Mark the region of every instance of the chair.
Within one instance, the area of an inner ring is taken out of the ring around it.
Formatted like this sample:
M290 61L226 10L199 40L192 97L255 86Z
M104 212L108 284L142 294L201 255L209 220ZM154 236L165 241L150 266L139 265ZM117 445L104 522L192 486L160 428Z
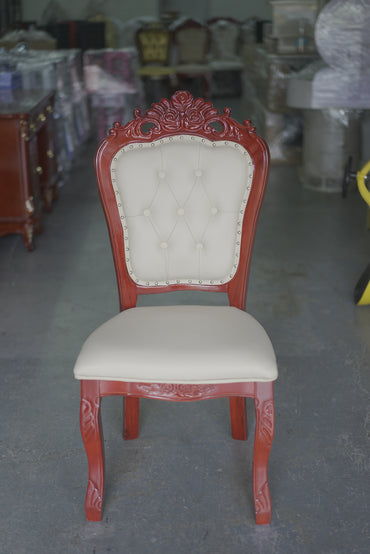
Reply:
M273 382L277 376L276 358L270 340L261 325L244 310L253 242L269 169L269 149L248 121L241 125L231 118L227 107L222 114L201 98L195 99L186 91L177 91L170 100L163 99L144 114L135 109L135 118L123 127L116 123L98 149L95 163L98 185L110 235L118 285L121 311L94 331L85 342L75 364L74 374L81 382L81 432L89 463L89 476L85 506L87 520L101 520L104 483L104 458L100 414L101 397L121 394L125 399L124 439L136 439L139 429L139 398L150 398L174 401L188 401L224 397L229 397L233 439L247 439L245 397L254 398L256 417L253 470L253 493L257 524L270 523L271 507L267 470L274 428ZM136 307L138 294L152 294L183 290L213 291L228 293L230 306L197 306L193 305Z
M212 72L212 79L211 83L212 91L212 96L239 96L242 90L241 81L241 76L244 65L240 54L241 46L241 24L236 20L224 17L210 19L207 23L211 33L210 65Z
M175 55L176 61L175 68L177 77L181 85L186 80L188 85L195 86L197 80L201 80L201 93L206 99L210 98L211 92L211 68L208 62L208 57L210 45L210 31L206 25L192 19L185 19L173 28L173 40L176 53Z
M169 63L171 44L171 32L159 22L150 22L137 30L136 35L136 42L140 63L138 70L138 74L143 80L149 105L154 98L163 94L167 95L171 87L171 82L175 76L175 70Z

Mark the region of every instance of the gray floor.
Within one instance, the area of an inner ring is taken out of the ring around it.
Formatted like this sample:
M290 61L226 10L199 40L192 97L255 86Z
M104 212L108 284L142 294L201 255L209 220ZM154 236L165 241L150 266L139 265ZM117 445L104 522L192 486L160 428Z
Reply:
M302 189L294 167L273 167L256 240L249 291L248 309L267 328L277 352L281 374L275 388L276 406L276 432L269 467L273 509L271 526L255 526L251 488L252 435L247 443L231 440L226 399L186 404L142 401L140 438L130 442L121 441L121 400L116 398L103 399L103 411L106 451L106 483L103 522L86 523L83 506L87 479L87 464L79 430L79 384L72 378L72 367L84 338L99 324L117 312L118 301L110 247L93 175L93 145L86 147L62 189L53 213L44 217L44 233L38 238L35 252L27 253L19 236L7 236L0 239L1 464L0 551L6 553L229 553L369 553L370 439L370 307L356 307L351 299L354 285L369 261L370 234L365 230L365 205L354 189L346 200ZM194 298L183 295L159 301L194 302ZM206 302L224 302L224 298L207 295ZM248 415L253 430L253 404L248 405Z

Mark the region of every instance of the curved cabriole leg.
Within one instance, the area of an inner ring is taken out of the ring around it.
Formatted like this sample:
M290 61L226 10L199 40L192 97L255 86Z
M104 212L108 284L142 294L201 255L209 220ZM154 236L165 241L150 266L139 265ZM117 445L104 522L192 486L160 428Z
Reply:
M104 487L104 452L100 410L99 381L81 380L80 429L88 460L89 470L89 479L87 489L85 504L85 508L86 516L89 521L100 521L102 516L102 507Z
M246 397L229 397L230 411L230 416L231 424L232 438L238 440L247 440L248 432L247 424L246 403Z
M274 415L273 386L273 382L259 382L255 384L255 402L256 422L253 465L253 491L256 519L256 524L269 524L271 519L271 502L268 481L268 461L273 439L274 427Z
M124 399L124 424L123 435L125 440L137 439L139 432L139 398L126 396Z

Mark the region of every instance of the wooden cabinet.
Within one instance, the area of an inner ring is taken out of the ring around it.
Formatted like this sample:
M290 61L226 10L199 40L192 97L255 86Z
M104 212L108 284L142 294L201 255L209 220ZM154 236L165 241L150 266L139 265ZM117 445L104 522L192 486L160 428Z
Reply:
M34 246L33 238L35 233L41 232L42 207L49 212L57 193L57 166L54 149L53 121L54 93L42 91L6 91L10 96L0 101L0 236L10 233L22 233L25 245L29 250L33 250Z

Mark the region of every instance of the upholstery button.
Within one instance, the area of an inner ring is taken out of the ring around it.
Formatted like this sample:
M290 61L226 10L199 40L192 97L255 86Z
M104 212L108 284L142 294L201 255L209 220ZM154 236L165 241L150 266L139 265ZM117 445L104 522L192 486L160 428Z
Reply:
M160 248L163 249L167 249L168 247L168 243L166 242L161 242L160 244Z
M159 171L158 172L158 177L162 179L166 177L166 175L165 171L161 170Z
M201 169L196 169L194 172L195 176L198 177L202 176L202 172L203 173Z
M184 208L178 208L177 213L179 216L183 216L185 213L185 212Z
M212 207L211 209L211 213L212 215L216 215L218 213L218 209L216 207Z
M196 244L196 248L199 250L203 249L203 243L199 242Z
M150 209L145 209L143 213L145 217L149 217L151 214L151 213Z

